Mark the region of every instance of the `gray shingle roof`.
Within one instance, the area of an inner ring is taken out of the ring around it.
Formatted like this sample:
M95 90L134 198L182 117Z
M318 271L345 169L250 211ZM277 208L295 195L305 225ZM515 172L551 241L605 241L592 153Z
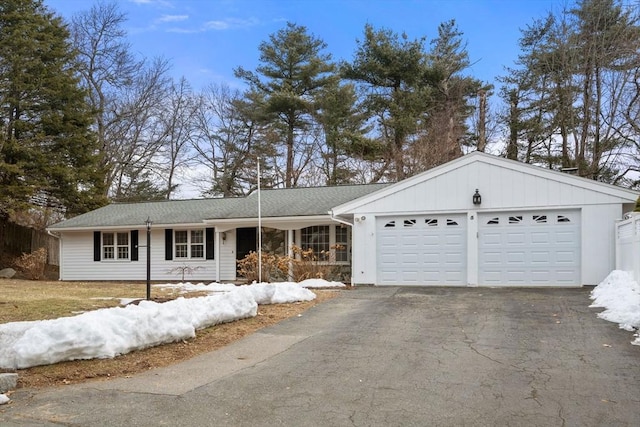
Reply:
M182 200L134 203L118 203L109 205L50 226L50 230L128 226L142 226L148 217L156 224L195 224L207 219L256 218L258 214L258 199L257 192L243 198L229 198ZM383 188L389 184L370 184L327 187L280 189L270 189L261 191L261 216L266 217L286 217L327 215L328 211L334 207L366 195Z

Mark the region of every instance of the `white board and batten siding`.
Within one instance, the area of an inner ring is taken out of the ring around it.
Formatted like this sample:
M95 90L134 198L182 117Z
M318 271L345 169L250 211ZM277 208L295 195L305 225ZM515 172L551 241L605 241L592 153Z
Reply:
M598 284L615 266L615 222L637 197L637 193L612 186L480 153L474 153L386 188L352 203L336 208L335 214L349 213L354 215L353 236L353 263L352 280L354 284L401 285L446 285L450 284L500 286L574 286ZM456 264L446 258L453 250L443 238L418 228L412 235L409 227L396 227L396 234L382 225L392 220L443 218L463 218L464 252L456 262L461 271L455 273L446 269ZM437 254L420 247L420 240L428 240L441 239L441 249ZM429 261L438 258L442 264L439 272L424 269ZM476 188L482 195L482 204L473 206L472 197ZM497 217L498 224L486 224Z
M121 260L109 260L93 261L93 231L69 231L62 234L60 268L60 279L71 281L77 280L90 281L112 280L117 281L146 281L146 262L147 258L146 239L146 230L140 229L139 234L139 261ZM151 231L151 257L152 261L151 280L155 282L181 280L182 274L174 269L184 266L192 267L192 274L185 274L185 281L202 281L206 283L218 280L217 266L220 266L220 280L234 281L235 274L235 234L227 232L227 239L223 244L216 233L215 260L185 260L179 259L165 260L165 240L164 229L156 229Z

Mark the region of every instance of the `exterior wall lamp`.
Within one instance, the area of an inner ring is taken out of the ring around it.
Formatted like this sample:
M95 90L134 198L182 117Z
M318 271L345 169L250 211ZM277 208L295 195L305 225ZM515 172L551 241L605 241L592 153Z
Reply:
M472 201L474 205L480 205L482 201L482 199L478 189L476 189L475 192L472 197Z

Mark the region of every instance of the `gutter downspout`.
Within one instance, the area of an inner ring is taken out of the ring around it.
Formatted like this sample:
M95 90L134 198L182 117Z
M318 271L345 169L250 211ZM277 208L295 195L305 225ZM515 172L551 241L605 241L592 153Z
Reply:
M353 227L353 223L343 220L335 216L332 210L331 209L328 213L333 221L335 221L345 225Z

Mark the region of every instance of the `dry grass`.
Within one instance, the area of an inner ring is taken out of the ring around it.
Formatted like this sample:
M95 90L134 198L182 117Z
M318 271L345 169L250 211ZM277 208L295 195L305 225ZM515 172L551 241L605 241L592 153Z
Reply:
M100 359L73 361L19 370L19 387L41 387L82 382L90 380L129 376L143 371L176 363L222 347L260 329L296 315L317 304L337 296L338 292L330 290L316 290L317 297L314 301L288 304L260 305L256 317L215 326L198 331L196 338L134 352L111 359ZM25 320L39 320L72 315L81 311L118 306L121 298L145 297L146 293L146 284L59 282L34 282L22 280L0 280L0 323ZM171 299L181 295L176 290L152 287L152 298L162 300ZM182 296L198 296L203 293L194 293Z

